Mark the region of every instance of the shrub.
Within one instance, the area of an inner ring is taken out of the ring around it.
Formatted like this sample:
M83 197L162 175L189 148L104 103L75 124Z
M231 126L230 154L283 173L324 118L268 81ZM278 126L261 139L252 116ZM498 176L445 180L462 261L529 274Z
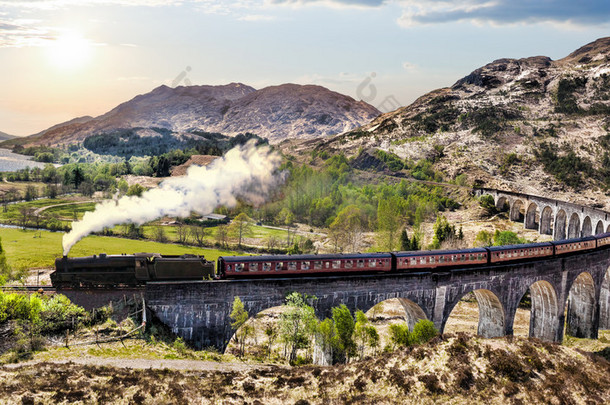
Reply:
M433 338L438 335L438 331L435 327L433 322L425 319L420 319L414 326L413 331L410 337L410 342L413 344L421 344L425 343L429 341Z

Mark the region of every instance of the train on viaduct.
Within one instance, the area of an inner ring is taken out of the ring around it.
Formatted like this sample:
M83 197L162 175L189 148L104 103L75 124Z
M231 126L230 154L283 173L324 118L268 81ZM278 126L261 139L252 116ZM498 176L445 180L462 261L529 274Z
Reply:
M587 249L569 254L546 257L533 257L513 262L455 266L443 271L419 271L352 274L334 274L321 277L260 277L199 281L148 281L142 289L148 308L177 334L198 347L216 347L223 351L233 334L229 317L234 296L239 296L251 316L269 308L282 305L287 294L294 291L317 297L311 302L319 318L329 317L333 306L344 304L353 311L358 309L366 311L378 303L393 298L398 299L404 308L406 320L411 328L419 319L430 319L442 333L455 305L468 293L473 293L478 303L479 311L478 334L483 337L497 337L513 334L513 325L519 302L529 290L531 299L530 336L557 342L562 340L565 332L575 337L597 338L598 329L610 329L610 248ZM610 214L598 209L531 195L488 189L475 189L475 196L491 195L498 209L508 209L511 220L523 222L527 229L536 229L542 234L552 235L555 240L582 238L610 231ZM78 302L92 293L67 289L66 294Z

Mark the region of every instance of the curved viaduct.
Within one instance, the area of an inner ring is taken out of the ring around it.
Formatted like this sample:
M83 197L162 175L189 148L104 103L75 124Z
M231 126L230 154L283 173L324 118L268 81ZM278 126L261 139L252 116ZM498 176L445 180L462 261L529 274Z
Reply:
M562 201L531 195L483 188L474 190L475 196L491 195L498 210L508 210L510 220L514 221L523 222L526 229L535 229L541 234L553 235L554 240L582 237L610 232L610 214L602 210Z
M184 282L155 282L147 284L145 293L148 306L161 321L170 326L173 331L199 348L213 346L223 351L233 334L229 316L234 297L239 296L251 317L268 308L284 305L286 294L295 291L318 297L311 302L319 318L330 317L332 307L344 304L352 311L359 309L365 312L376 304L396 297L402 303L410 329L418 319L430 319L442 333L453 308L466 294L473 292L478 302L479 310L478 334L484 337L496 337L513 334L513 325L517 308L522 298L529 290L531 299L530 336L550 341L562 341L565 323L567 333L575 337L597 338L598 329L610 329L610 247L560 258L538 259L517 263L457 269L440 273L427 272L325 277L321 278L287 278ZM475 190L476 195L491 194L498 207L509 205L512 219L519 220L522 214L526 226L548 234L553 231L556 239L590 234L608 228L610 220L605 212L577 205L529 195L491 190ZM571 222L561 222L569 217Z

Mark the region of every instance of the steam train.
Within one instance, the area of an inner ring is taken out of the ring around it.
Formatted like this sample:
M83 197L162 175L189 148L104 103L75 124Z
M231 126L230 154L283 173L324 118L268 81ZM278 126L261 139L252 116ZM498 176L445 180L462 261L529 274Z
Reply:
M65 257L56 259L56 270L51 275L52 284L57 288L100 287L114 287L143 285L149 281L170 281L216 279L231 279L265 277L288 277L397 272L435 272L457 268L495 265L526 260L545 259L563 256L583 251L607 248L610 244L610 232L598 235L550 242L455 250L343 254L297 255L229 256L219 257L216 268L213 263L198 255L164 256L159 254L141 253L130 255L104 255L76 258Z

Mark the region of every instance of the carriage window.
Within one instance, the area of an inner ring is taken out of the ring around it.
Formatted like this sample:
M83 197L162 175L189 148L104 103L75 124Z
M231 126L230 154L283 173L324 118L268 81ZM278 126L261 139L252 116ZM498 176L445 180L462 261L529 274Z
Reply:
M270 262L266 262L264 263L263 264L263 271L270 271L271 269L271 264Z
M482 260L482 255L480 252L477 256L478 261L479 260Z
M368 265L370 267L376 267L377 263L377 260L373 259L370 259ZM380 263L381 265L383 264L381 263Z
M322 262L320 261L315 261L314 264L314 269L318 270L321 269L322 269Z
M353 266L353 261L351 260L346 260L345 263L345 268L352 268Z
M410 260L410 264L412 265L416 265L417 263L417 258L413 257L411 257Z
M339 269L341 266L341 261L339 260L334 260L332 263L332 267L335 269Z
M466 255L461 255L461 261L465 261L466 259Z
M301 270L309 270L310 268L310 262L308 261L304 262L301 262Z
M429 258L429 262L431 263L435 263L435 258L436 257L432 256Z
M444 256L440 256L439 259L439 263L443 263L445 261L445 257Z
M232 270L232 265L230 264L228 264L226 268L229 272L230 271Z
M278 270L282 270L283 264L283 262L276 262L275 264L275 268L276 272Z
M243 271L244 267L244 264L242 263L237 263L235 266L235 271L238 272Z
M420 264L425 264L426 262L426 257L420 257Z
M363 259L359 259L357 262L357 267L359 268L363 268L364 266L364 261Z
M297 263L295 262L288 262L288 270L296 270L297 266Z
M258 263L250 263L249 266L249 270L252 271L258 271Z
M327 268L327 269L331 267L331 262L327 261L325 263L325 268Z

